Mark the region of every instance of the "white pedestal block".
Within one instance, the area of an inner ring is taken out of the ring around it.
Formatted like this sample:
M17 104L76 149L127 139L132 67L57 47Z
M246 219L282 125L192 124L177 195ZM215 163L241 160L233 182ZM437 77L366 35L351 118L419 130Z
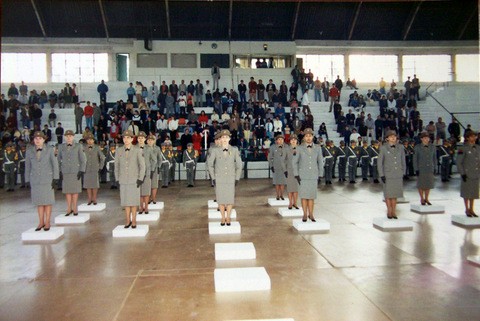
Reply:
M221 226L219 222L210 222L209 225L209 234L211 235L232 234L240 234L241 232L241 227L239 222L232 221L230 226L224 225L226 226Z
M388 231L403 230L413 230L413 222L405 219L389 219L385 217L378 217L373 219L373 225L378 228L382 230Z
M213 200L208 200L208 208L216 208L214 209L218 208L218 203Z
M149 226L147 225L138 225L134 230L130 227L126 229L123 225L118 225L112 232L113 237L116 238L140 237L145 237L149 230Z
M289 205L289 201L288 199L282 200L278 200L275 198L269 198L268 200L268 204L271 206L287 206Z
M271 289L271 281L264 267L255 267L251 268L236 268L214 269L215 292L231 292L254 291L262 291Z
M417 204L412 204L411 207L411 211L414 212L421 214L433 214L444 213L445 211L445 207L441 205L430 205L432 206Z
M106 206L106 204L104 203L97 203L97 205L92 205L94 204L88 205L85 203L78 206L78 211L81 212L95 212L105 210Z
M471 263L480 267L480 256L474 256L472 255L467 257L467 261L469 261Z
M469 227L480 227L480 218L478 217L468 217L465 215L452 215L451 217L452 223L455 223L462 226Z
M160 210L164 209L164 202L156 202L156 204L151 203L147 205L149 206L148 207L149 211L154 210Z
M149 214L140 214L142 215L137 214L136 219L137 222L147 222L158 221L160 217L160 212L156 211L149 211ZM137 227L138 229L138 226Z
M245 242L241 243L215 243L215 260L247 260L256 258L256 253L255 248L253 243L249 242Z
M82 224L90 220L90 214L86 213L82 213L75 216L71 213L68 217L63 214L55 217L55 224L67 225L70 224Z
M316 219L316 223L309 220L306 221L308 222L303 222L302 219L294 219L292 222L293 227L298 231L308 231L325 232L329 232L330 230L330 224L328 221L321 219Z
M409 203L411 202L403 197L401 198L397 198L397 204L404 204ZM385 202L385 199L383 199L383 202Z
M35 231L35 228L32 228L22 233L22 241L35 241L56 240L62 236L64 235L64 228L62 227L51 227L49 231L44 231L43 229L39 231Z
M216 209L209 209L208 212L208 218L211 219L221 219L221 212ZM237 215L237 214L235 209L232 209L230 217L232 218L230 219L236 219Z
M302 208L297 209L293 208L292 209L288 209L288 207L280 207L278 210L278 214L282 216L283 217L303 217L303 212Z

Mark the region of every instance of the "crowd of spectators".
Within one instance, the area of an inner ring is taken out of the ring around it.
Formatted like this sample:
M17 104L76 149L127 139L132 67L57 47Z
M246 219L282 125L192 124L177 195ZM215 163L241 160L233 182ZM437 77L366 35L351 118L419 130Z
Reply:
M266 160L266 154L277 133L282 133L288 143L290 134L294 133L301 138L304 128L314 128L314 121L309 102L309 90L313 88L315 101L329 101L339 136L349 143L352 133L364 140L381 139L387 130L395 130L402 139L410 139L426 129L434 141L450 137L460 140L460 126L455 119L447 126L441 118L424 125L417 106L419 82L415 75L411 82L409 77L403 89L398 89L393 79L388 90L382 77L378 89L368 90L364 95L358 93L355 79L346 81L346 87L356 91L344 98L348 111L344 110L340 102L343 83L339 76L330 84L326 78L313 80L313 74L295 66L291 73L293 79L289 87L284 80L277 86L270 78L267 83L252 76L247 84L242 79L235 89L213 88L207 79L203 85L200 80L186 82L182 79L178 85L174 79L169 85L164 80L158 87L153 80L147 87L139 81L129 84L125 91L126 97L107 104L108 85L102 81L97 88L100 104L79 101L75 84L66 84L58 96L53 90L48 96L43 89L39 95L35 89L28 91L28 86L22 82L18 89L13 82L8 91L8 100L2 95L1 103L0 128L3 143L12 140L28 141L35 130L43 130L47 136L52 137L52 127L58 143L62 141L63 129L56 116L54 108L73 108L77 134L93 133L98 143L104 144L121 142L121 133L130 128L135 134L141 131L156 135L158 146L168 138L179 149L184 149L191 142L204 160L204 151L212 143L215 133L222 129L229 129L232 133L231 144L240 147L244 159ZM318 136L330 137L324 121L318 129ZM50 109L47 123L42 125L43 110ZM371 110L365 116L366 107L376 107Z

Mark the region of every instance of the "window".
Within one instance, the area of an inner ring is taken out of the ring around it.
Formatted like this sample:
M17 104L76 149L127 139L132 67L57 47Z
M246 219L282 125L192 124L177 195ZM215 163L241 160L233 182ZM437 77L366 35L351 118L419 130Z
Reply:
M450 55L405 55L403 58L403 74L405 81L409 75L412 79L414 74L416 74L420 81L435 82L451 81L452 79L451 59Z
M303 67L307 73L310 68L315 77L315 80L317 76L321 81L325 76L329 82L333 82L337 77L338 74L342 80L344 78L344 55L297 55L297 59L302 59L303 63Z
M463 82L480 82L479 65L479 54L460 54L455 56L455 60L456 68L455 66L456 74L456 81Z
M42 53L1 53L1 78L2 82L20 82L22 81L34 83L43 83L47 82L46 54Z
M171 54L171 67L174 68L197 68L197 55L195 54Z
M291 68L291 56L249 56L235 55L234 58L235 64L235 68L249 69L266 68ZM258 61L258 67L256 66Z
M390 84L392 78L395 82L399 82L398 77L398 57L395 55L349 55L349 63L350 75L346 75L352 79L354 79L358 82L378 83L383 78L386 83Z
M108 53L54 53L52 56L52 82L98 82L102 80L108 81Z
M167 68L167 54L137 54L137 67L140 68Z

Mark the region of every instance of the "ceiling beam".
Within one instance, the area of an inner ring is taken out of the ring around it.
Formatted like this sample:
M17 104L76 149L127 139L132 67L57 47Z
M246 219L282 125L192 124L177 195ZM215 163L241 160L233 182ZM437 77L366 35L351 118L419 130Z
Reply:
M228 34L228 38L230 41L232 37L231 32L232 34L232 29L233 11L233 0L230 0L229 11L229 21Z
M363 2L359 2L357 6L357 8L355 14L350 30L348 38L348 40L351 40L353 35L353 33L355 29L356 23L361 9L362 5Z
M42 20L42 18L38 9L36 5L35 0L31 0L31 3L33 7L36 17L44 38L48 37L47 36Z
M106 36L107 40L109 40L109 34L107 22L104 7L102 1L103 0L97 0L99 1L99 5L102 18L104 29Z
M167 32L167 36L169 40L171 37L170 21L169 12L169 1L167 0L165 0L165 8L166 14Z
M414 21L417 15L421 5L423 1L419 1L415 6L414 10L409 19L404 29L404 31L402 37L403 41L405 41L407 39L408 35L409 34Z
M475 16L477 13L477 11L475 7L474 9L472 9L469 17L466 21L459 33L457 40L461 40L463 37L465 33L467 28L471 21Z
M296 30L298 19L300 9L300 5L301 3L302 2L298 1L296 6L293 20L291 36L291 38L292 42L295 38Z

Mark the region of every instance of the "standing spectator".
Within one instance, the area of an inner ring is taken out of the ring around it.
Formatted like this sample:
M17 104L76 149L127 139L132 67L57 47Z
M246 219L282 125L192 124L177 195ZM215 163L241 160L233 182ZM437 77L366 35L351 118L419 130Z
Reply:
M249 99L254 102L258 101L257 100L257 84L254 79L254 77L251 77L248 85L249 89Z
M268 101L271 102L272 102L272 98L276 90L276 85L274 84L272 79L269 79L269 83L267 84L266 89L268 97Z
M411 87L410 94L414 96L417 100L418 101L420 101L419 92L421 86L420 85L419 79L417 77L415 73L411 83Z
M197 79L194 88L195 107L203 107L203 103L204 87L202 83L201 83L199 79Z
M441 139L442 141L446 139L446 125L443 121L442 117L439 117L436 124L435 123L436 131L436 144L438 145Z
M311 114L311 111L309 105L310 104L309 101L308 92L310 91L307 89L305 89L305 91L302 97L302 99L301 104L303 109L302 110L303 113L307 115L306 110L308 111L308 114Z
M25 85L24 81L22 81L20 87L19 85L19 89L20 95L27 95L28 93L28 87L29 86Z
M11 83L10 88L8 90L7 94L10 99L17 99L19 95L19 92L17 88L16 88L14 83Z
M386 91L385 86L386 88L386 83L383 78L382 76L381 79L379 83L379 90L380 94L385 95L386 95Z
M128 101L133 102L133 98L135 94L135 88L133 88L133 83L129 83L129 86L126 91L128 99L127 97L127 99Z
M85 117L86 121L86 128L87 126L90 130L93 129L93 118L94 110L92 106L90 105L90 101L87 101L87 104L84 109L83 116Z
M38 104L34 104L34 107L32 115L34 127L36 127L39 131L40 129L41 122L42 116L43 114L41 109L40 109ZM15 123L16 125L16 122Z
M152 101L157 102L158 92L159 88L158 87L155 83L156 82L152 81L148 91L149 96L149 100Z
M330 87L330 83L327 80L325 76L324 79L324 80L321 85L322 90L324 98L324 99L327 103L329 100Z
M238 90L240 97L240 103L241 103L244 108L246 104L246 93L247 89L246 85L245 85L243 80L241 80L239 85L238 86Z
M56 125L57 116L54 110L55 109L51 109L51 111L48 117L48 123L50 127L55 127Z
M340 93L338 89L335 84L333 84L329 91L330 103L329 112L332 112L332 108L335 102L336 101L340 99Z
M217 64L215 61L211 69L211 73L213 80L213 90L216 90L214 89L219 88L219 79L221 78L220 75L220 68Z
M59 145L63 143L64 128L62 126L61 122L58 122L57 127L55 130L55 135L57 138L57 144L59 144Z
M52 133L47 124L45 124L44 127L43 131L42 131L44 134L46 138L45 137L45 141L46 143L51 142L52 138Z
M101 80L101 82L97 87L97 92L99 93L100 97L100 102L102 102L102 101L106 103L107 102L107 98L106 95L109 89L107 85L105 84L104 80Z
M58 97L54 90L52 90L48 97L49 99L50 107L53 108L55 107L55 105L57 102Z
M404 86L405 90L405 95L406 97L410 97L411 82L410 77L409 75L406 82L405 80Z
M75 113L75 122L76 130L75 134L82 134L82 120L84 115L84 111L80 105L79 104L75 104L74 115Z
M79 97L78 93L77 86L74 82L72 85L72 102L75 104L79 102Z
M174 99L174 101L177 101L177 98L179 90L178 86L175 82L175 80L172 80L172 82L169 86L169 91Z
M343 86L343 83L338 74L337 77L337 78L334 83L336 88L337 88L339 93L338 98L340 101L340 97Z
M318 76L317 78L314 82L314 101L317 102L317 101L320 102L321 100L321 95L322 83L319 79Z
M452 117L452 121L449 125L448 127L448 131L450 135L450 137L454 138L457 141L455 142L459 142L460 140L460 126L455 117Z
M63 90L63 99L64 103L63 108L70 108L73 101L73 97L72 96L73 92L72 87L70 87L69 83L65 83L65 86Z

